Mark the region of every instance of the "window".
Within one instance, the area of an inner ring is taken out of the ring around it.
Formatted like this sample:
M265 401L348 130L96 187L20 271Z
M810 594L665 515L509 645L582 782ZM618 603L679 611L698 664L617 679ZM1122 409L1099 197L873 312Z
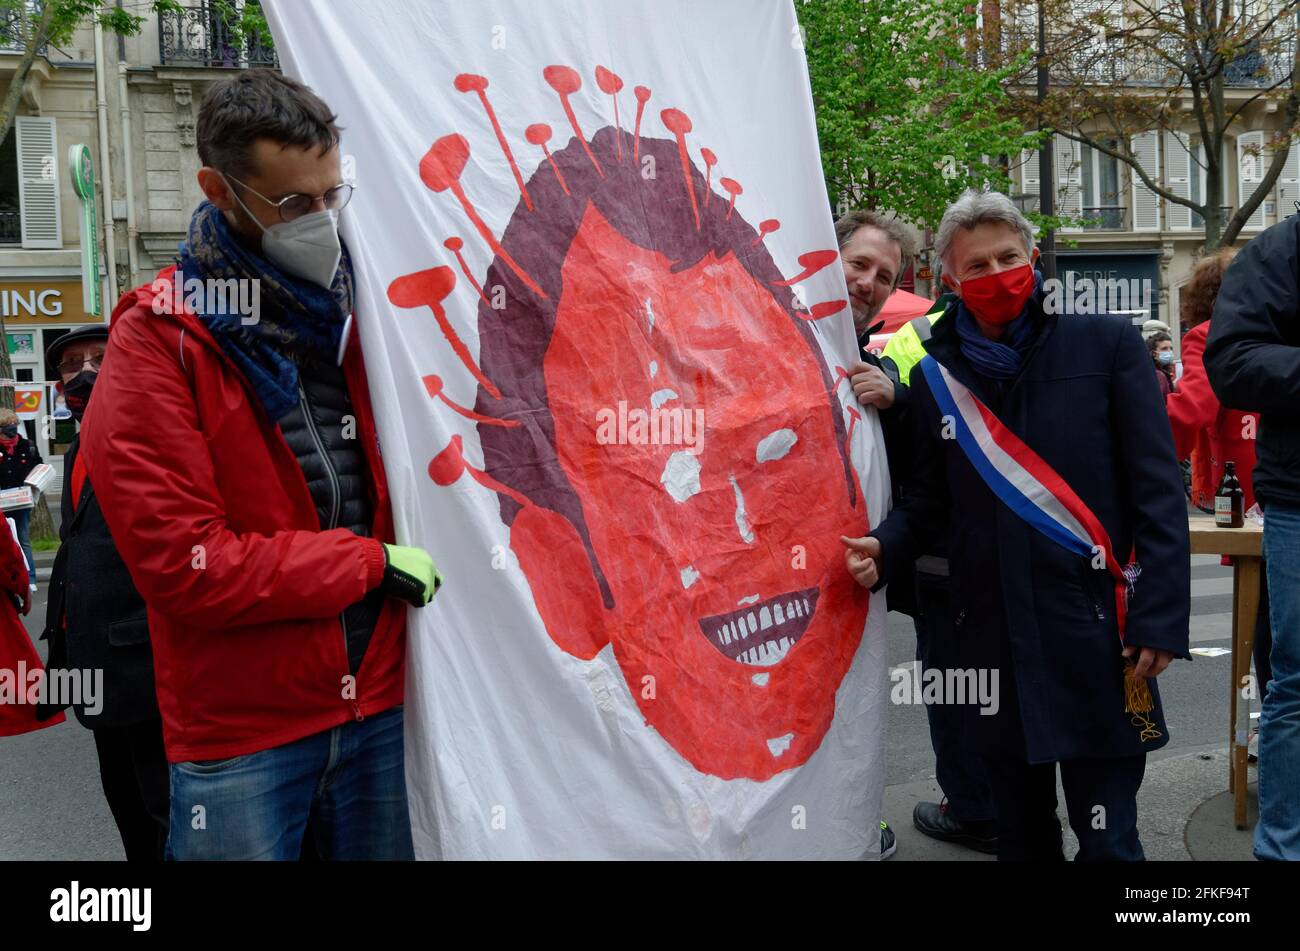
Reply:
M1121 230L1124 226L1125 211L1120 190L1119 159L1084 144L1081 153L1083 200L1083 217L1088 220L1084 227L1088 230ZM1118 142L1112 139L1103 141L1106 147L1118 150Z
M0 245L14 245L21 244L21 222L18 165L15 132L11 130L0 146Z

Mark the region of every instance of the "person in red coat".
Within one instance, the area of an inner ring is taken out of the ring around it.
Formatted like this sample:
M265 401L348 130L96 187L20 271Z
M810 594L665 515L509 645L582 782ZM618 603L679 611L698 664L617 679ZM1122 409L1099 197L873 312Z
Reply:
M1223 408L1210 386L1203 363L1205 343L1210 327L1209 321L1223 275L1236 253L1236 249L1224 249L1199 261L1181 295L1180 318L1188 329L1182 338L1183 375L1176 391L1167 396L1166 403L1179 459L1193 459L1192 501L1199 509L1213 509L1213 496L1222 478L1225 461L1233 461L1245 496L1245 507L1248 511L1255 501L1252 482L1258 414Z
M1187 330L1182 337L1183 374L1176 391L1167 396L1166 405L1173 433L1178 459L1192 458L1191 502L1203 511L1212 511L1215 493L1222 479L1226 461L1233 461L1244 496L1244 509L1248 511L1255 503L1252 474L1256 462L1255 439L1259 421L1257 413L1224 408L1211 388L1202 359L1210 326L1210 320L1223 276L1238 250L1227 247L1199 261L1181 295L1180 318ZM1267 582L1261 572L1261 599L1254 643L1254 661L1262 699L1272 672L1268 661L1271 644Z
M64 720L63 713L44 721L36 720L36 706L27 692L34 681L31 674L39 671L42 678L44 668L20 618L30 612L31 594L25 557L7 524L0 527L0 589L4 589L0 601L0 737L19 735L59 723Z

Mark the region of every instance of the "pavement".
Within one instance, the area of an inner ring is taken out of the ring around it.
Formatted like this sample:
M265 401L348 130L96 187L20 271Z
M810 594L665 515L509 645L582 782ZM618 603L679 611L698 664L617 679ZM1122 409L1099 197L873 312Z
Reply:
M1153 860L1251 860L1251 832L1235 829L1228 785L1227 745L1229 656L1217 652L1229 645L1231 570L1220 566L1216 557L1192 556L1192 647L1204 651L1191 663L1177 662L1161 678L1162 695L1170 728L1170 744L1150 756L1139 798L1140 830L1147 857ZM0 741L0 860L122 860L122 848L100 787L92 734L73 721L56 727ZM917 800L938 801L942 795L934 779L934 763L924 705L890 705L888 710L886 768L891 783L886 786L882 813L896 833L899 848L891 861L992 861L992 857L926 837L912 826L911 813ZM910 666L915 655L915 635L909 618L889 615L888 652L891 667ZM46 589L42 583L25 624L37 637L44 623ZM1058 792L1068 858L1077 846L1065 820L1064 796ZM38 576L43 583L53 559L53 553L37 553ZM1253 783L1249 803L1251 827L1258 812ZM46 645L37 643L43 657Z

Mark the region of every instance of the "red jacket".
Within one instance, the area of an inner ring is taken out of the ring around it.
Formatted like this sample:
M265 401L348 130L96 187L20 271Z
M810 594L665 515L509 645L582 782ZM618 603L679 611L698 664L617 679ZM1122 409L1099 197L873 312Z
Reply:
M82 455L116 545L147 607L168 761L215 760L267 749L391 708L403 700L406 605L388 598L355 681L351 684L340 613L379 584L385 563L381 541L392 541L392 518L357 335L345 351L344 370L371 477L374 523L371 538L362 538L343 528L322 532L309 489L296 458L235 365L194 315L154 314L150 285L125 294L114 312L107 354L81 432ZM174 267L159 273L169 284Z
M0 737L18 735L64 722L64 713L43 722L36 721L35 695L30 692L39 683L31 674L44 669L11 598L22 599L28 595L29 580L25 557L0 512Z
M1204 369L1203 356L1210 323L1206 321L1188 331L1182 338L1183 375L1176 391L1168 396L1166 404L1174 436L1176 453L1179 459L1191 457L1193 461L1192 500L1199 507L1212 510L1214 495L1222 478L1225 460L1235 462L1237 475L1244 493L1244 507L1247 511L1255 502L1252 479L1256 458L1254 442L1258 426L1258 414L1223 408L1212 390Z

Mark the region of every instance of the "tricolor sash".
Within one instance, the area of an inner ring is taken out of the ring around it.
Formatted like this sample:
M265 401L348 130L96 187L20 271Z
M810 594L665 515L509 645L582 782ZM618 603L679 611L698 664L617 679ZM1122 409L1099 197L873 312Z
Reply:
M1034 529L1066 549L1090 559L1103 553L1106 567L1115 581L1115 603L1119 637L1123 644L1129 595L1140 568L1134 563L1122 566L1115 554L1107 532L1098 519L1055 470L998 419L996 415L932 356L928 355L919 363L942 414L953 421L956 440L962 451L991 491L1006 505Z

